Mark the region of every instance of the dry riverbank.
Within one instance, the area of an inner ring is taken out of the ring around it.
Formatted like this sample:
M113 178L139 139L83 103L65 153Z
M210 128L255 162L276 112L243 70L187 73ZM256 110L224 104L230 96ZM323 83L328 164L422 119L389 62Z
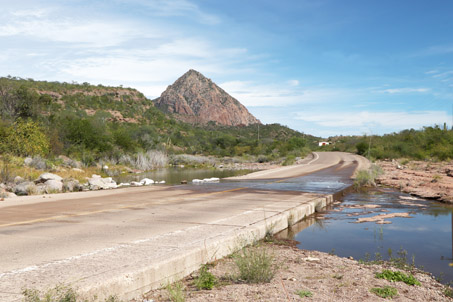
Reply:
M278 268L276 274L270 283L254 284L247 284L230 277L238 273L233 257L228 257L217 262L209 271L214 274L221 285L215 287L211 290L199 290L193 285L198 273L193 274L183 280L185 301L341 301L387 301L371 292L371 288L390 286L396 289L398 293L392 301L453 301L444 294L445 287L429 275L421 272L412 272L416 279L420 281L421 285L411 285L401 282L393 282L376 278L375 274L389 268L383 265L362 264L357 261L316 251L299 250L294 246L288 245L262 244L273 256ZM169 301L167 289L161 289L150 292L146 299L153 301Z
M434 162L412 161L404 164L394 161L378 161L377 163L385 173L376 180L378 184L393 187L410 194L424 198L436 200L447 203L453 203L453 162Z

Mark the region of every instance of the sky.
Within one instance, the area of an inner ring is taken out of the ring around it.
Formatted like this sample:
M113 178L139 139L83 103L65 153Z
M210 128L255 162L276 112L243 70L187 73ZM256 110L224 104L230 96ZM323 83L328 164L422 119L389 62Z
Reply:
M136 88L153 100L188 69L195 69L211 79L243 104L263 123L278 123L308 134L324 137L339 135L385 134L411 128L420 129L425 126L453 124L453 1L447 0L279 0L234 0L224 1L202 0L67 0L0 0L0 76L14 76L39 80L98 84Z

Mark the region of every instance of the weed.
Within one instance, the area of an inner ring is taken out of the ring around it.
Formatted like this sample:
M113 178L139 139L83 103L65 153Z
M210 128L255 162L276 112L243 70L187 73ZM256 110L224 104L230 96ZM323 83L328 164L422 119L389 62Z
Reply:
M335 250L333 247L330 252L328 254L333 256L334 254L335 256Z
M266 283L271 281L276 272L276 268L273 263L274 257L267 252L265 248L243 248L242 251L235 255L235 263L239 271L239 275L238 278L248 283Z
M385 286L383 287L379 287L373 288L369 291L371 292L382 298L388 298L392 299L394 297L398 295L398 293L397 289L389 286Z
M453 288L449 287L451 286L446 286L444 290L444 295L450 298L453 298Z
M355 178L354 185L355 188L358 189L361 187L367 187L374 186L376 185L375 180L375 179L383 173L381 168L380 167L376 165L372 165L368 170L359 170Z
M432 183L436 183L440 181L442 178L440 175L436 174L437 175L434 175L432 180L431 181Z
M216 277L210 272L208 270L208 266L203 264L198 275L197 279L195 279L194 283L197 288L201 290L202 289L210 290L216 285L217 281Z
M39 291L35 289L23 289L22 293L24 297L24 302L77 302L77 295L76 291L72 288L67 286L59 285L54 288L49 290L44 294Z
M343 278L343 275L338 275L336 274L332 276L334 278L340 280Z
M380 279L384 279L393 282L403 282L409 285L421 285L419 281L411 274L406 275L402 272L398 271L384 270L380 273L376 273L375 277Z
M298 290L294 293L296 294L300 297L302 298L307 297L312 297L313 295L311 291L307 290Z
M168 299L173 302L185 302L184 286L182 282L181 281L171 284L169 282L165 288L167 291Z

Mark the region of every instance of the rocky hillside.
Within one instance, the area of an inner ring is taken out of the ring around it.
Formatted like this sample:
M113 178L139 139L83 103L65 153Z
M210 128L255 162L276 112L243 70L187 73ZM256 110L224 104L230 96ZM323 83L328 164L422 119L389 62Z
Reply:
M260 123L241 103L200 73L194 70L190 70L179 78L174 84L169 86L162 94L160 98L154 100L156 107L167 113L171 113L177 119L194 124L206 124L210 122L214 122L220 125L232 126L247 125Z

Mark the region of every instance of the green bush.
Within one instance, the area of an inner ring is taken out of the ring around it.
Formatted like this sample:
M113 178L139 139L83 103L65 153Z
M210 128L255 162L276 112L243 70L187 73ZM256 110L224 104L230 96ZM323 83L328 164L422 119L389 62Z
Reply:
M242 251L235 255L234 258L235 263L239 271L239 275L238 278L248 283L266 283L271 281L274 276L276 272L276 268L273 263L274 257L268 253L265 248L258 248L251 247L247 248L243 248Z
M385 286L383 287L379 287L373 288L369 291L371 292L382 298L386 299L387 298L391 299L397 296L398 294L398 293L397 289L389 286Z
M210 290L214 287L217 281L215 276L211 273L209 271L207 265L203 265L200 269L198 277L196 278L194 282L195 286L199 289L203 289Z
M411 274L407 275L402 272L398 271L386 270L384 270L380 273L376 273L375 277L380 279L384 279L393 282L403 282L409 285L416 285L420 286L421 285L419 281Z

